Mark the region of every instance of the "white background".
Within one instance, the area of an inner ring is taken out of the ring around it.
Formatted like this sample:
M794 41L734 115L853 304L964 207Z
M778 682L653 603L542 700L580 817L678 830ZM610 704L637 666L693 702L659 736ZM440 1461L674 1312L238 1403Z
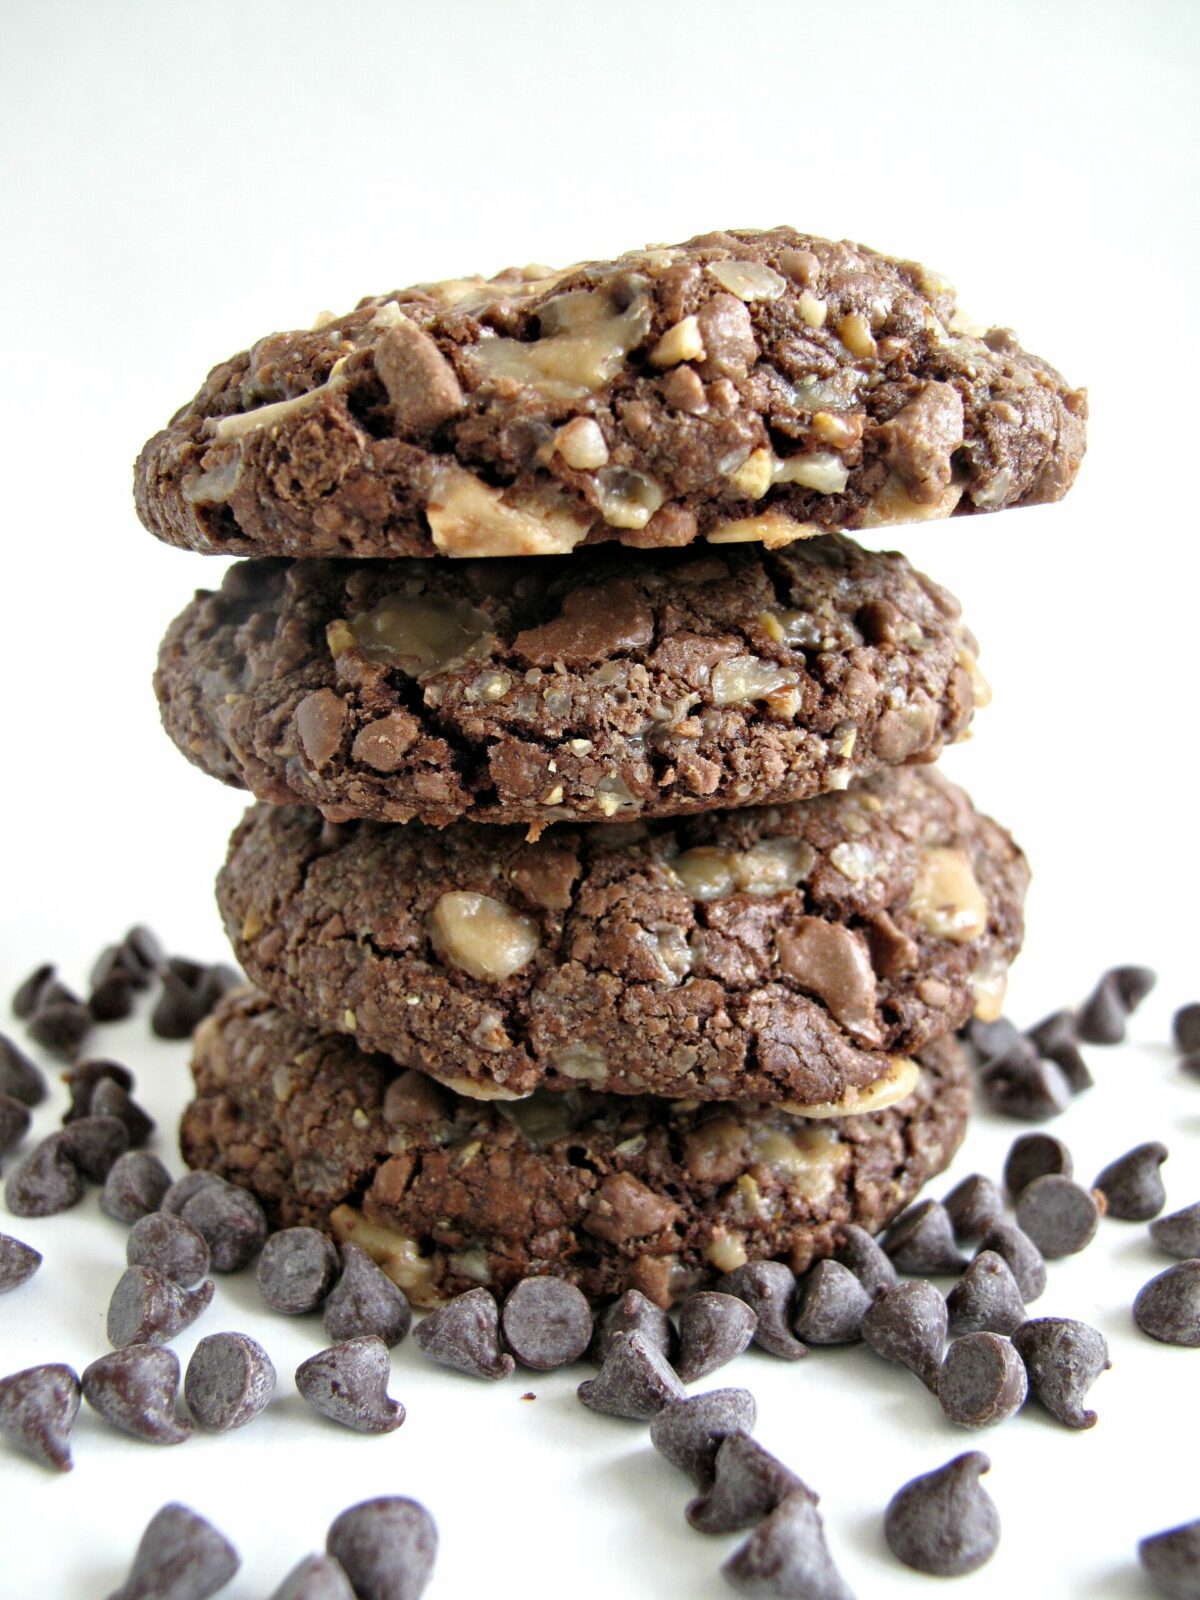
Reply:
M874 3L304 3L7 0L0 8L3 488L1 991L47 956L80 982L93 953L135 918L154 923L174 948L211 959L224 954L210 886L241 801L185 765L160 734L149 679L158 637L194 587L218 582L220 562L163 548L137 526L129 493L133 456L214 363L258 336L410 282L535 260L560 263L723 226L791 224L921 259L950 276L972 315L1005 323L1092 394L1091 454L1066 504L896 533L896 543L962 598L997 699L947 765L1023 841L1036 868L1027 949L1011 987L1012 1013L1022 1023L1083 994L1103 965L1134 959L1159 965L1163 983L1135 1024L1141 1048L1091 1053L1099 1084L1061 1123L1084 1180L1137 1139L1165 1138L1171 1207L1200 1198L1200 1085L1179 1075L1164 1044L1171 1008L1197 993L1195 376L1197 360L1196 92L1200 7L1186 0ZM258 1333L280 1365L279 1399L246 1433L155 1452L80 1418L74 1474L59 1481L0 1448L4 1595L99 1600L116 1586L142 1526L163 1499L181 1497L219 1522L246 1557L229 1600L266 1596L351 1499L398 1490L427 1501L444 1543L431 1595L705 1598L727 1592L715 1569L734 1542L693 1535L681 1519L687 1484L649 1452L643 1430L586 1415L571 1396L580 1373L487 1387L426 1368L411 1347L396 1352L394 1389L410 1410L398 1435L365 1441L305 1416L288 1374L322 1342L319 1324L265 1317L249 1278L221 1281L216 1304L176 1348L224 1326ZM1132 1294L1160 1264L1139 1228L1109 1222L1087 1254L1056 1267L1038 1311L1093 1319L1110 1338L1115 1366L1094 1391L1100 1426L1076 1437L1032 1412L983 1437L952 1430L920 1387L860 1350L815 1354L796 1368L750 1354L724 1376L757 1392L761 1437L820 1490L832 1547L859 1600L914 1594L930 1585L891 1561L878 1533L883 1505L904 1479L974 1445L988 1450L1005 1532L998 1557L960 1589L980 1600L1013 1593L1132 1600L1149 1593L1131 1560L1138 1535L1200 1513L1195 1484L1200 1354L1152 1346L1129 1327ZM101 1319L125 1240L91 1200L78 1213L16 1228L48 1256L42 1275L0 1304L0 1372L51 1359L82 1366L105 1348ZM186 1094L185 1048L147 1045L144 1019L100 1036L98 1048L131 1062L173 1161L171 1125ZM980 1117L953 1174L998 1169L1015 1127Z

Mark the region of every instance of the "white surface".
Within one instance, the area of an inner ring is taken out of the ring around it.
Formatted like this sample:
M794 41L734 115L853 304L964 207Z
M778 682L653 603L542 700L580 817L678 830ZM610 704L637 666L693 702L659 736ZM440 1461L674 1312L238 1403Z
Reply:
M46 955L79 982L97 947L142 917L179 949L212 959L223 953L210 885L241 801L186 766L160 734L148 680L158 637L195 585L216 583L220 563L162 548L136 525L128 489L133 455L217 360L259 335L403 283L530 260L566 261L716 227L784 221L923 259L954 279L973 314L1007 323L1092 393L1091 455L1064 505L897 534L896 542L962 598L997 699L946 766L1020 836L1036 866L1027 951L1014 976L1011 1012L1023 1022L1084 993L1100 967L1126 958L1158 964L1164 981L1136 1023L1144 1049L1092 1054L1099 1083L1060 1124L1085 1179L1137 1139L1165 1138L1171 1207L1200 1198L1200 1087L1181 1080L1162 1044L1171 1007L1199 991L1195 792L1196 513L1171 490L1192 467L1198 268L1194 169L1200 7L1181 3L637 4L103 4L8 0L0 49L4 307L4 820L0 992ZM321 1342L320 1324L263 1317L248 1278L220 1281L215 1306L175 1345L183 1359L203 1333L236 1326L263 1338L282 1372L278 1400L246 1433L159 1451L114 1437L85 1412L77 1428L75 1473L61 1481L0 1450L5 1550L0 1595L99 1600L117 1584L145 1520L170 1496L190 1501L230 1534L246 1558L229 1600L266 1595L348 1502L381 1491L414 1492L438 1517L444 1545L431 1595L717 1597L728 1540L705 1540L682 1522L687 1485L648 1451L644 1431L585 1415L571 1396L578 1373L487 1387L429 1370L410 1347L396 1352L394 1389L410 1410L399 1434L371 1442L310 1421L291 1388L289 1371ZM975 1445L988 1450L1005 1532L998 1557L961 1592L1135 1599L1149 1594L1131 1561L1137 1536L1200 1512L1194 1489L1200 1355L1156 1347L1131 1331L1127 1306L1160 1264L1137 1227L1109 1223L1086 1255L1056 1266L1038 1311L1093 1319L1111 1341L1115 1368L1095 1388L1099 1427L1076 1437L1032 1413L979 1437L951 1429L919 1386L858 1350L817 1354L795 1368L752 1354L711 1382L745 1382L760 1400L760 1436L821 1491L831 1545L861 1600L928 1590L880 1548L880 1513L901 1482ZM103 1308L122 1261L124 1230L97 1214L94 1197L73 1215L15 1227L48 1256L42 1275L0 1304L0 1371L56 1358L81 1366L103 1350ZM186 1091L183 1048L146 1045L144 1019L98 1035L97 1048L130 1062L162 1127L161 1150ZM980 1118L954 1171L997 1170L1016 1127Z

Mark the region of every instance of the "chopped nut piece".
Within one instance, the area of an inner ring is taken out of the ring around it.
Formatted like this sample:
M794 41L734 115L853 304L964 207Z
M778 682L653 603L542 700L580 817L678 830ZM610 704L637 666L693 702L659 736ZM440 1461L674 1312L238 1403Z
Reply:
M469 356L491 378L515 380L553 398L572 398L601 389L616 375L629 353L645 339L651 323L650 301L639 294L624 311L616 311L605 290L567 292L544 303L540 315L542 336L529 342L493 336L469 348Z
M361 656L371 662L397 668L414 677L434 674L462 664L478 654L485 653L492 643L488 616L464 600L443 601L388 594L369 611L348 619L347 623Z
M539 947L540 941L537 923L490 896L471 892L454 891L441 895L429 916L430 940L439 956L479 980L503 981L528 963Z
M739 656L718 664L712 671L710 682L713 703L718 706L756 700L797 683L797 675L793 670L755 656Z
M929 847L924 850L907 908L931 936L966 944L986 931L988 920L988 904L977 881L969 858L961 848Z
M797 307L803 320L807 326L815 330L823 327L826 321L828 308L825 302L805 290L798 298Z
M866 359L876 354L876 343L867 319L858 313L850 313L842 318L837 327L838 337L851 354L861 359Z
M705 351L697 317L693 315L685 318L668 329L660 338L650 352L649 359L652 365L659 367L670 367L688 361L705 359Z
M593 418L577 417L558 430L555 436L555 448L569 467L576 470L593 470L603 466L609 461L609 451L602 432L598 424Z
M223 444L264 428L269 429L285 419L314 408L330 395L345 385L347 381L343 370L346 357L337 360L324 383L300 395L263 406L253 410L222 417L213 426L213 436L218 444Z
M663 502L665 498L661 487L645 474L623 467L605 467L596 474L597 501L604 520L611 526L630 529L643 529Z
M558 554L570 552L584 537L588 529L576 516L565 498L554 498L547 491L537 498L507 501L500 490L491 488L473 474L451 463L439 463L434 472L434 488L425 510L436 548L451 557Z
M772 451L766 448L759 448L752 452L738 468L728 475L730 483L742 494L750 498L761 498L767 491L776 477L778 464Z
M581 1081L597 1083L605 1081L608 1075L606 1055L600 1045L587 1041L579 1041L564 1047L553 1054L550 1063L553 1068L567 1077Z
M861 525L864 529L881 525L936 519L950 516L962 495L962 485L951 482L938 500L922 503L912 498L898 474L891 472L881 488L865 508Z
M714 544L760 542L768 549L775 549L797 540L819 536L824 531L815 523L798 521L781 512L767 511L753 517L730 521L719 525L706 535L707 542Z
M414 1305L423 1307L437 1303L432 1288L433 1264L421 1256L417 1241L388 1227L369 1221L355 1208L344 1204L337 1207L330 1216L330 1225L336 1239L341 1243L352 1242L360 1247L406 1295Z
M819 1119L871 1114L897 1103L913 1092L920 1078L920 1068L917 1062L908 1057L892 1056L887 1072L864 1088L850 1091L837 1102L814 1103L783 1102L779 1108L797 1116Z
M812 417L812 430L822 442L837 448L843 448L857 443L861 437L863 429L863 420L860 415L848 418L829 411L816 411Z
M746 302L778 298L787 289L786 280L767 265L749 261L722 260L709 263L708 272L722 287Z
M848 469L837 455L825 452L814 452L791 457L776 463L773 475L774 481L786 483L794 482L823 494L838 494L845 490L848 479Z

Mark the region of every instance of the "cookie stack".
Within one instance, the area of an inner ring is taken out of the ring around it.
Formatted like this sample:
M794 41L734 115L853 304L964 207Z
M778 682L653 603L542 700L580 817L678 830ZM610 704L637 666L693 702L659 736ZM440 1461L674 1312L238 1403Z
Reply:
M257 988L229 997L197 1035L184 1155L252 1188L281 1223L314 1222L363 1245L418 1304L548 1271L601 1298L634 1287L661 1304L762 1257L803 1269L853 1222L878 1230L949 1160L965 1128L970 1088L955 1029L997 1013L1021 933L1026 864L1010 838L929 766L986 697L956 601L896 555L861 550L843 531L1055 499L1067 490L1083 453L1084 397L1002 331L971 331L945 282L919 266L780 229L709 236L556 273L540 268L415 287L264 341L214 369L195 399L145 447L137 467L138 512L154 534L186 548L247 557L176 619L163 644L156 681L167 731L192 762L258 799L234 834L217 895L238 958Z

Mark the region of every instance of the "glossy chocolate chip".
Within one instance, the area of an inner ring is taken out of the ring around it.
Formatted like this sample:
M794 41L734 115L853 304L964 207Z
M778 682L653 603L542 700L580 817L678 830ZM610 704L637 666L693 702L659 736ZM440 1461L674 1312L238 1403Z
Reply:
M221 1274L239 1271L248 1265L265 1243L268 1231L266 1217L259 1202L249 1191L220 1180L200 1185L176 1211L203 1235L210 1248L213 1270Z
M83 1176L94 1183L103 1184L116 1161L128 1148L129 1138L124 1124L114 1116L88 1114L66 1125L56 1137L61 1141L61 1148Z
M40 1142L8 1175L5 1186L5 1199L9 1212L15 1216L33 1218L55 1215L76 1205L83 1198L84 1182L77 1166L63 1143L65 1132L59 1131Z
M1033 1047L1022 1041L1022 1048L1015 1048L1006 1055L985 1064L980 1074L980 1083L986 1103L998 1114L1024 1121L1041 1122L1060 1115L1072 1101L1072 1087L1064 1071L1056 1062L1040 1056Z

